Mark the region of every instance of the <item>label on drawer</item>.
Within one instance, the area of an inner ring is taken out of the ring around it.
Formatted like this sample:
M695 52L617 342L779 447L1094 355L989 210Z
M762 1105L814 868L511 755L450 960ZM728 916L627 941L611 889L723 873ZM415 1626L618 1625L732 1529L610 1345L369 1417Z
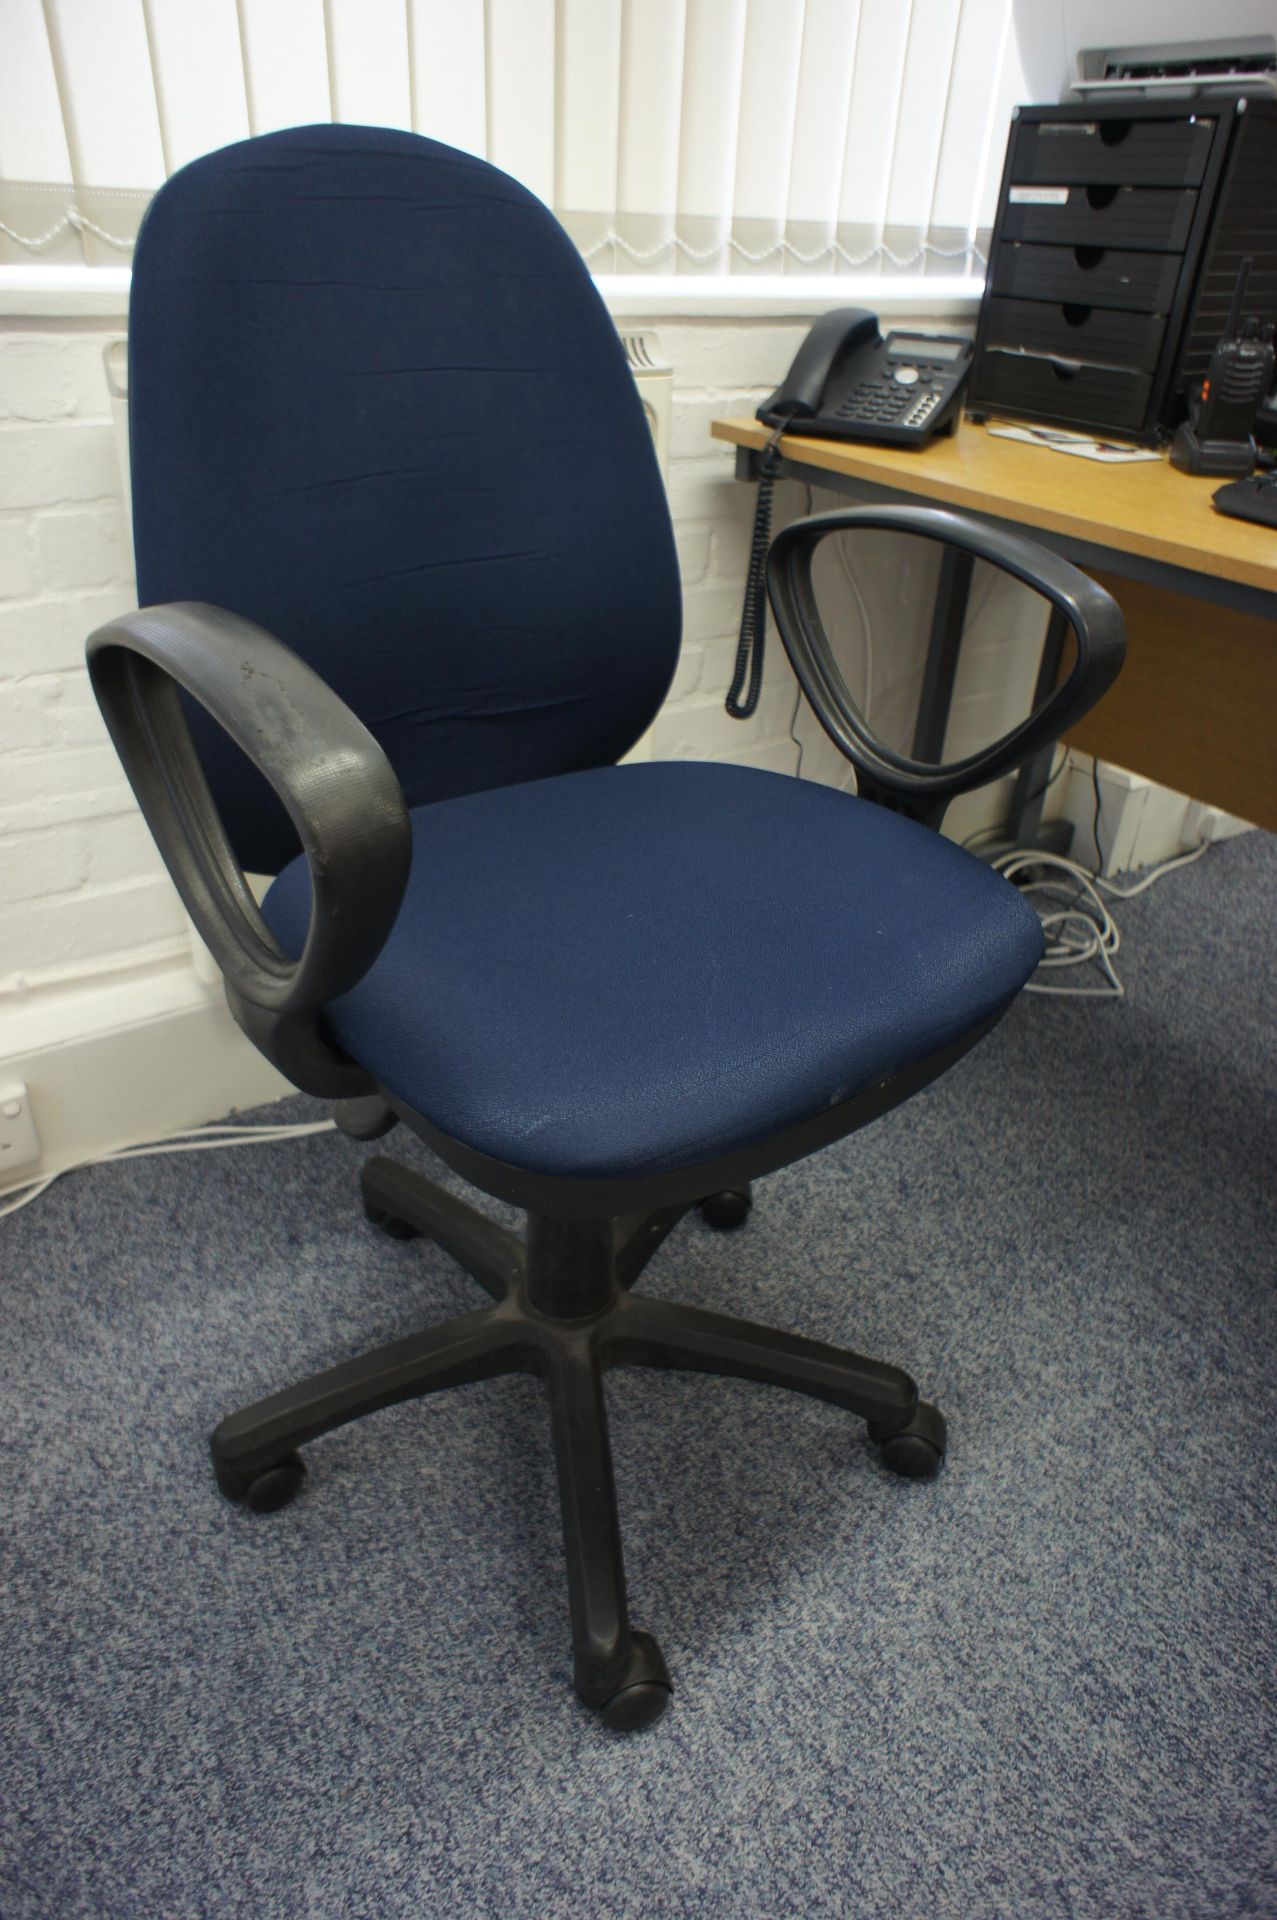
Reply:
M1069 197L1069 189L1065 187L1043 186L1013 186L1009 190L1008 197L1010 204L1067 205Z

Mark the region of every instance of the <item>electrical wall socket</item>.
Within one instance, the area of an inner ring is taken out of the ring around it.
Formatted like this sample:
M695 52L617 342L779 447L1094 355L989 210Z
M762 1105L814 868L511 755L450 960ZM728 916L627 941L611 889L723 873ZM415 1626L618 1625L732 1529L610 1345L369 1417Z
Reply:
M24 1082L12 1082L0 1086L0 1188L13 1172L40 1161L41 1148L32 1113L30 1098Z

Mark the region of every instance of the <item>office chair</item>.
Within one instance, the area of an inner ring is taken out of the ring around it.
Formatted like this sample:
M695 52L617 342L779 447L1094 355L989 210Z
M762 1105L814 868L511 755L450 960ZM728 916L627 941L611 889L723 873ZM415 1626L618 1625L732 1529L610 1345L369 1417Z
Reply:
M379 1154L362 1171L367 1217L392 1234L433 1239L491 1296L479 1309L337 1366L223 1420L211 1440L221 1492L265 1512L298 1493L302 1446L362 1413L519 1369L546 1385L565 1539L576 1690L612 1729L643 1726L666 1707L672 1681L655 1639L629 1621L603 1387L608 1367L632 1365L732 1374L817 1396L865 1419L888 1469L927 1476L941 1464L945 1422L902 1370L829 1345L635 1291L642 1269L689 1208L726 1227L744 1219L754 1179L845 1136L932 1082L993 1026L1040 959L1039 920L1002 878L931 830L952 795L1019 763L1094 698L1116 671L1122 630L1111 600L1070 566L1011 535L923 509L860 516L982 554L1040 588L1077 635L1075 671L1010 742L941 773L880 752L823 668L808 565L823 522L789 529L772 556L777 616L809 693L880 804L763 770L694 762L618 764L661 706L679 649L680 595L670 518L643 414L617 336L579 256L546 208L483 161L402 132L326 124L249 140L191 163L155 196L137 244L130 323L130 409L139 611L108 622L87 643L93 685L129 778L185 905L220 966L237 1023L297 1087L333 1100L340 1125L368 1140L402 1121L457 1175L528 1214L524 1237ZM259 911L244 873L278 875Z

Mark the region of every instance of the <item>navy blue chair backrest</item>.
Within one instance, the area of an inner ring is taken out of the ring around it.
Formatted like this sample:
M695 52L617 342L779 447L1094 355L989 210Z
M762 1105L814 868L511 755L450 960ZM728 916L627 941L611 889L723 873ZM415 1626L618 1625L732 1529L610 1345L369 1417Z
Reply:
M486 163L410 133L325 124L251 139L191 163L158 192L138 236L130 317L130 423L139 601L211 601L261 623L306 659L358 713L391 758L410 805L615 761L634 743L660 704L677 656L681 609L671 526L651 439L616 331L577 252L550 213L524 188ZM210 724L192 722L235 849L249 870L275 871L297 851L289 824L245 761Z

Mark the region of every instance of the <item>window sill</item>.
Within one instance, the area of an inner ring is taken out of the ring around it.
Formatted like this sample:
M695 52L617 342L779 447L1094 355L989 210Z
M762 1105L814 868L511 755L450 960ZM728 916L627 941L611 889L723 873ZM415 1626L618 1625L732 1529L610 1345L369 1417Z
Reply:
M809 319L839 307L862 305L891 315L913 313L972 320L978 310L983 282L954 275L861 275L840 277L809 275L635 275L596 276L596 284L613 316L625 318L649 317Z
M641 275L600 275L595 282L611 313L618 318L672 318L807 319L838 307L862 304L891 315L914 313L973 320L981 295L981 283L965 277L938 275L828 276L761 276ZM131 275L129 268L0 266L0 317L126 319Z
M53 267L0 265L0 317L57 318L103 317L123 320L127 315L131 274L128 268Z

